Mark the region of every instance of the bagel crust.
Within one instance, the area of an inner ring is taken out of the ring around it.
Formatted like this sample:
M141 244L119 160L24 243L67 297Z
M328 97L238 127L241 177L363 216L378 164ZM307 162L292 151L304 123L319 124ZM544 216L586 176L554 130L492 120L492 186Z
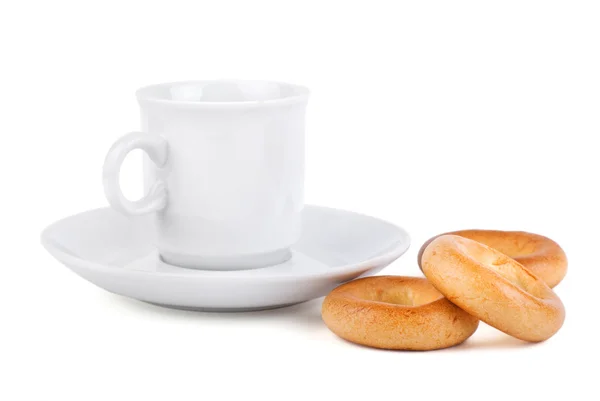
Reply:
M392 276L375 276L351 281L336 288L325 298L322 308L322 318L330 330L340 337L351 342L377 348L405 350L432 350L450 347L462 343L474 333L478 326L478 320L451 303L424 278Z
M566 275L568 262L566 255L562 248L554 241L541 235L519 231L478 230L473 229L450 232L440 235L456 235L479 242L495 249L517 261L543 280L553 289ZM422 256L425 249L437 236L427 241L421 248L418 254L418 263L422 269Z
M546 340L556 333L564 322L565 312L562 302L543 280L529 271L513 259L495 249L476 241L456 235L443 235L436 238L427 246L422 255L422 269L428 280L452 302L473 316L506 333L520 339L533 342Z

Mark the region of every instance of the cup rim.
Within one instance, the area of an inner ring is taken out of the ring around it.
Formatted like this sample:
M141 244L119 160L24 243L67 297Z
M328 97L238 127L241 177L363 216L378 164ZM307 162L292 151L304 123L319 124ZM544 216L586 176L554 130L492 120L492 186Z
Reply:
M292 104L297 103L306 102L310 94L309 89L305 86L278 81L262 80L219 79L207 80L196 80L176 81L165 83L154 84L141 87L135 93L137 100L141 105L148 104L199 109L215 109L213 108L226 109L244 107L268 106ZM173 87L180 85L206 84L207 83L245 83L274 85L285 86L292 89L294 94L274 99L264 100L224 101L208 101L178 100L170 99L157 96L152 96L152 92L158 89Z

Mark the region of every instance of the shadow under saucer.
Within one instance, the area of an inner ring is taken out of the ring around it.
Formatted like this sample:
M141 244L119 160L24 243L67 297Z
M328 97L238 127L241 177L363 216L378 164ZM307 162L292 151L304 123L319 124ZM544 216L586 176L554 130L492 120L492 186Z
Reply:
M155 304L136 300L121 296L115 296L115 294L106 294L112 303L113 302L124 308L135 309L139 312L165 317L190 319L194 318L198 318L210 320L250 321L273 320L298 322L300 324L304 324L311 329L320 328L327 329L321 318L321 308L323 297L308 301L284 306L268 308L256 309L251 311L245 310L239 311L228 309L223 310L209 309L174 307Z

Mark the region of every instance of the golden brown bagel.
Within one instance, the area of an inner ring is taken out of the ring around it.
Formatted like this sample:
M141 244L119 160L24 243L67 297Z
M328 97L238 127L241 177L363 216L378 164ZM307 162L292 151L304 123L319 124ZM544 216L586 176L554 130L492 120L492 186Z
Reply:
M473 334L478 326L478 320L465 312L447 300L425 278L390 276L379 276L355 280L337 287L325 298L322 308L322 317L329 329L339 336L351 342L378 348L412 350L432 350L453 346L461 343Z
M557 243L550 239L541 235L517 231L475 230L462 230L446 233L440 235L456 235L476 241L491 247L512 258L527 268L553 288L565 277L567 269L567 258L565 253ZM418 264L422 267L421 260L424 250L439 235L427 241L421 248L418 254Z
M555 334L562 326L565 316L563 304L555 293L540 279L513 259L495 249L475 241L457 235L443 235L433 240L426 248L422 256L422 270L430 282L452 302L470 314L508 334L526 341L543 341Z

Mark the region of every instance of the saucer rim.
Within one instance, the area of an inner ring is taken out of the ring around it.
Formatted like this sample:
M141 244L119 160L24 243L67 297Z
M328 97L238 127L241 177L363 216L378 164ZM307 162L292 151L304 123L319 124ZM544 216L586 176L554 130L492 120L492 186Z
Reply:
M83 268L105 272L109 271L114 274L128 276L135 275L185 278L187 280L241 280L256 279L261 281L270 280L288 280L294 276L282 275L259 275L251 274L259 269L224 271L210 271L211 275L192 275L188 274L184 276L177 272L162 272L126 269L122 266L98 263L74 256L68 252L60 250L56 245L51 243L48 233L57 225L66 220L78 216L103 210L110 210L110 207L100 207L69 215L54 222L43 229L40 235L41 244L53 257L68 267L73 264ZM348 263L334 267L324 272L301 274L294 275L306 279L313 279L333 278L341 273L348 274L354 274L371 270L369 266L376 267L387 266L407 252L411 245L411 239L407 230L400 226L377 217L348 210L317 205L307 204L304 208L328 210L333 212L354 214L363 217L374 219L380 222L394 227L399 233L401 240L387 251L374 257L355 263ZM147 257L147 253L138 258ZM184 270L189 273L190 268ZM152 251L156 251L155 246Z

